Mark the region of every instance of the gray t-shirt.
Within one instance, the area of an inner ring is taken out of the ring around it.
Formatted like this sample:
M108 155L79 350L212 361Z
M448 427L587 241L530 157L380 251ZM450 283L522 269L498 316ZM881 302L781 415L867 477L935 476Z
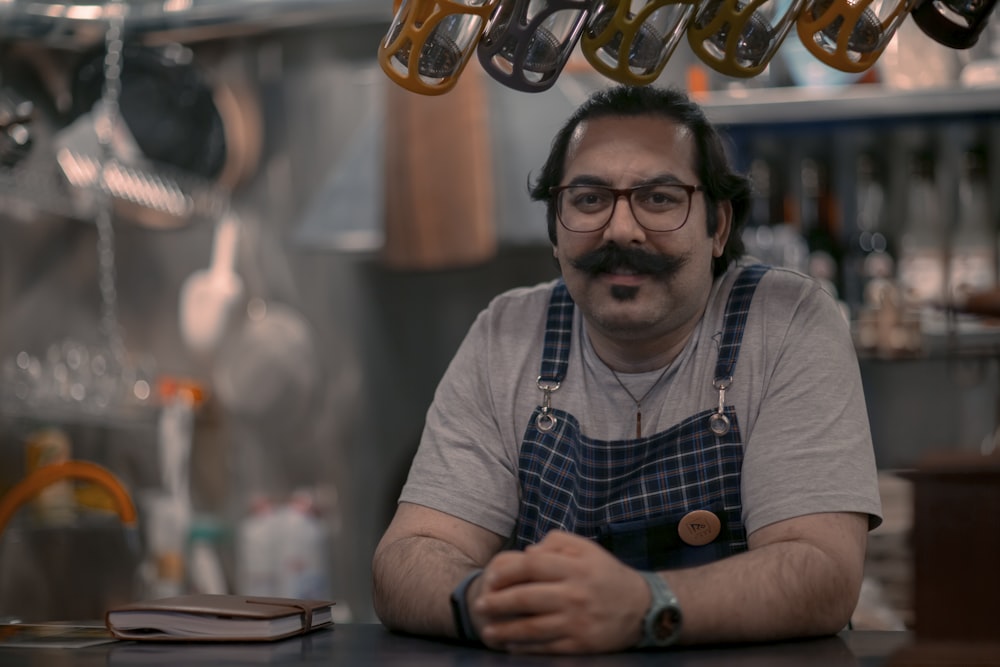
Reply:
M787 269L773 268L764 275L754 295L731 388L726 393L726 404L735 407L744 445L742 480L743 520L748 534L777 521L819 512L854 512L870 514L870 528L882 522L877 473L858 364L847 324L833 298L812 279ZM420 444L399 500L443 511L506 537L512 533L519 510L518 455L527 422L543 396L537 386L548 305L552 282L501 293L478 316L437 388ZM664 431L695 413L718 406L719 392L712 386L726 301L739 269L735 267L716 280L703 318L687 344L660 380L663 369L634 374L617 374L636 398L653 389L642 402L643 435ZM560 388L552 394L552 406L573 413L585 435L602 441L635 437L635 404L591 347L580 311L575 309L569 367Z

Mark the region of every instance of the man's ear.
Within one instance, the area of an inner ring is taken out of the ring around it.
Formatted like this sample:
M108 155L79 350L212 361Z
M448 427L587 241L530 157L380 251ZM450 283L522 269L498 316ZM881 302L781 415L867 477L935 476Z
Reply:
M731 226L733 214L732 201L726 200L718 204L716 210L717 220L716 229L713 235L713 257L721 257L728 241L731 230Z

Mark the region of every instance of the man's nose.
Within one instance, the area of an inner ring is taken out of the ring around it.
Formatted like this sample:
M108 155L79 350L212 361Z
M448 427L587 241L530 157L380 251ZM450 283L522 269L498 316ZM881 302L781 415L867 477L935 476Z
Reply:
M620 244L641 243L646 239L646 230L639 224L634 215L628 194L622 193L616 195L610 219L605 229L605 240L615 241Z

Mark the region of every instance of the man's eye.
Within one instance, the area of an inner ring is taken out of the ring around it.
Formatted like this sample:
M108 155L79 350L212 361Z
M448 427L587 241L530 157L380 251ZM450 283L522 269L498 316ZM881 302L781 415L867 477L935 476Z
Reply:
M672 188L658 188L645 191L636 192L636 197L641 205L657 208L668 208L681 203L682 199L683 191Z
M611 198L605 193L597 191L585 191L577 193L573 200L574 206L583 209L597 209L607 205Z

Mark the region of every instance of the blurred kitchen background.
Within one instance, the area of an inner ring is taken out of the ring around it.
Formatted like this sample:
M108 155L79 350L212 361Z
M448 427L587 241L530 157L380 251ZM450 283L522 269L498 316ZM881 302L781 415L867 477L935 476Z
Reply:
M0 1L0 560L0 619L96 618L112 602L188 590L320 595L338 600L339 618L370 622L370 556L392 512L438 379L475 316L498 291L555 277L541 206L529 202L526 183L544 161L552 134L589 91L610 84L576 53L551 88L536 94L515 91L488 77L474 59L448 94L422 97L392 83L375 58L393 16L392 3L372 0L196 0L131 3L117 42L110 4ZM682 41L657 81L689 88L731 136L734 161L754 179L756 196L746 242L761 259L799 268L829 282L854 328L880 468L887 472L911 466L924 452L937 449L994 450L1000 409L998 262L1000 210L1000 26L990 25L971 49L944 48L907 21L872 68L852 76L816 62L791 35L761 75L735 79L705 67ZM873 564L893 612L906 621L906 490L891 487L885 554L874 539ZM92 187L108 152L130 157L109 178L109 193ZM126 121L126 133L109 129L117 113Z

